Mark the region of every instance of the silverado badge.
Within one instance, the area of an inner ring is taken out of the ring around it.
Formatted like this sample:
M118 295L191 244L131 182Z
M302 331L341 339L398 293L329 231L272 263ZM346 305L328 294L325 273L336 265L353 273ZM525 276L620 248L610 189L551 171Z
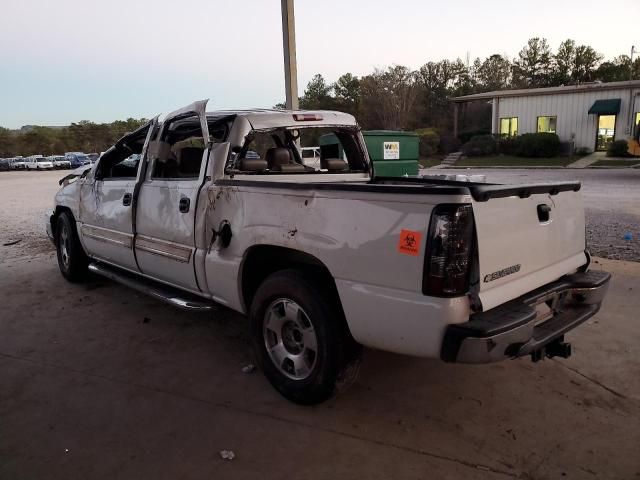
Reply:
M521 264L517 264L512 266L511 266L495 272L488 274L484 276L484 282L487 283L504 277L518 272L521 268Z

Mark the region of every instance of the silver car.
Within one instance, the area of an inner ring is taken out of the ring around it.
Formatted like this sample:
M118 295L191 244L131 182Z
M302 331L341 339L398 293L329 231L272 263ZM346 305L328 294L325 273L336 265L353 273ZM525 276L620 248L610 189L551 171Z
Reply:
M55 155L47 157L49 158L47 159L52 162L54 168L57 169L70 169L71 167L71 162L64 157L66 156Z

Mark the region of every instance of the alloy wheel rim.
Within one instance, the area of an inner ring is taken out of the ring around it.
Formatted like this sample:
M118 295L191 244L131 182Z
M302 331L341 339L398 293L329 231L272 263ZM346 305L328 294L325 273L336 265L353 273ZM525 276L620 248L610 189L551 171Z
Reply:
M271 303L266 310L263 321L263 337L266 349L273 364L287 377L294 380L304 380L310 376L317 362L318 353L317 336L306 312L294 301L290 299L280 298Z
M66 269L69 265L69 237L66 226L63 225L60 232L60 241L59 243L62 262Z

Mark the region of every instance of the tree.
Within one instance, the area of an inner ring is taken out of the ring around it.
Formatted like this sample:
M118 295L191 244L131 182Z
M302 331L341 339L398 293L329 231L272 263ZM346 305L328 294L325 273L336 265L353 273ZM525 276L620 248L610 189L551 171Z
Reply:
M53 130L49 128L36 126L20 136L21 151L29 155L38 154L49 155L53 153L52 148L54 141L54 135Z
M561 43L556 54L553 57L553 83L556 85L568 84L571 80L576 57L576 45L574 40L568 39Z
M493 54L482 62L477 71L478 82L482 91L491 91L504 89L509 87L511 79L511 62L504 57L498 54Z
M638 58L634 61L632 67L630 57L626 55L621 55L610 61L602 62L594 74L594 77L603 82L623 81L631 79L640 80L640 58Z
M421 93L421 103L420 126L438 127L444 129L450 127L452 107L449 101L449 97L473 93L476 87L474 77L461 60L457 59L456 61L443 60L438 62L428 62L422 66L416 74Z
M333 100L331 94L332 90L332 86L327 84L325 80L321 74L316 74L308 83L303 96L299 99L300 107L306 109L331 109L333 106Z
M603 57L592 48L591 46L581 45L575 48L575 57L572 72L572 80L579 83L593 81L597 66Z
M412 120L419 89L416 80L416 73L403 66L393 66L384 71L376 69L373 73L361 79L361 91L364 123L367 128L380 128L396 130L403 130L409 128Z
M455 96L467 95L475 92L476 86L476 82L475 75L472 68L470 68L459 58L452 64L453 82L452 89L448 90L448 94Z
M6 128L0 127L0 158L13 157L15 150L15 137L10 130Z
M550 76L552 55L547 40L543 38L535 37L528 40L527 45L519 52L518 57L515 61L513 67L514 82L518 87L527 88L547 86L550 82Z
M98 124L87 121L82 121L63 128L56 128L37 126L24 127L16 132L0 127L0 157L10 157L18 155L25 156L35 154L41 154L45 155L60 154L69 151L99 152L105 150L126 133L133 131L148 121L147 120L130 118L126 120L109 123Z
M337 81L332 85L335 96L336 107L341 110L353 114L357 114L360 102L360 80L349 72L339 77Z

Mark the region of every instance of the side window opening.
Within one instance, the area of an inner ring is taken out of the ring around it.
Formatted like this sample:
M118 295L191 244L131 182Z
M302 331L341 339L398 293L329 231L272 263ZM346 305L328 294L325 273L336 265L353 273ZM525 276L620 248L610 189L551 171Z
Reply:
M125 179L136 178L139 164L141 159L141 155L144 144L150 125L145 128L139 130L117 142L116 145L103 154L100 159L95 178L104 180L115 179Z
M204 153L206 146L203 138L198 116L190 116L175 121L165 128L160 139L154 145L154 161L151 179L199 179ZM209 124L209 132L211 139L215 142L220 142L225 140L228 133L228 123L217 123Z

